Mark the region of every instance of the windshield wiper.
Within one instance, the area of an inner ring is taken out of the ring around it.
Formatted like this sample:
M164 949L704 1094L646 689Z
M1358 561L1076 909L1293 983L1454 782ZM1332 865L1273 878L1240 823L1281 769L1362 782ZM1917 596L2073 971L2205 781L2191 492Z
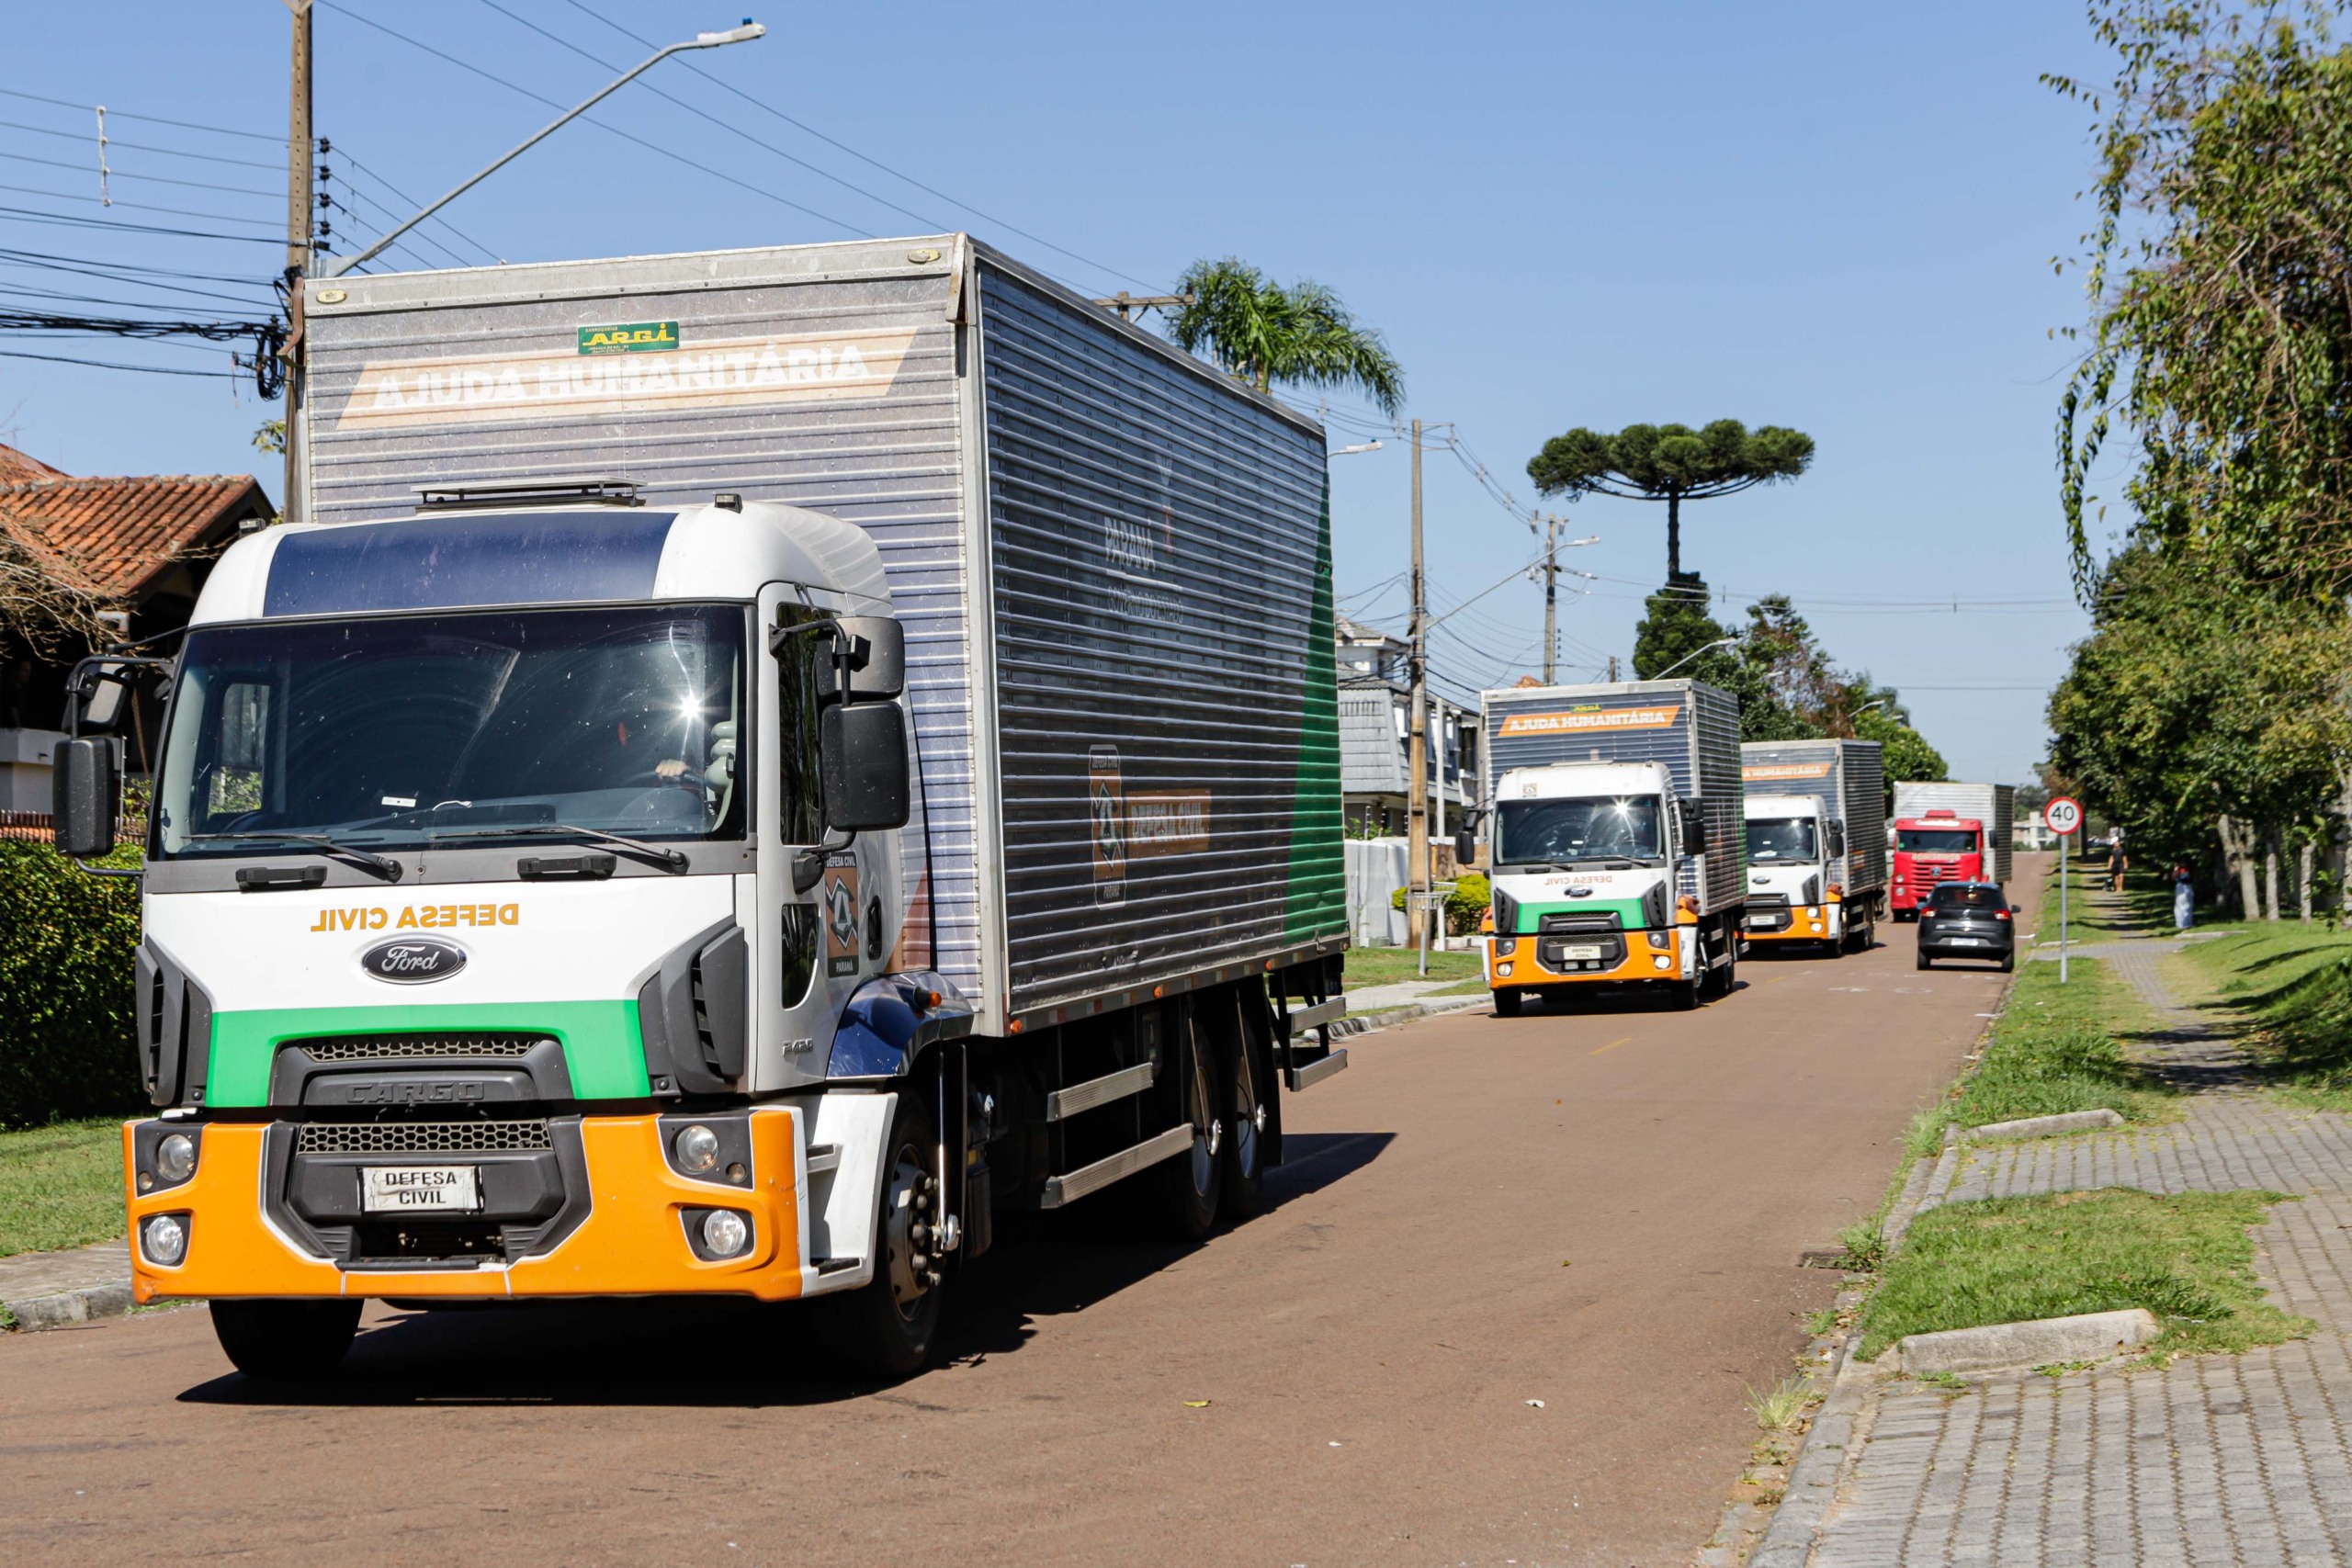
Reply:
M688 856L680 850L654 845L597 829L553 822L456 827L446 829L426 829L426 837L436 842L446 839L501 838L525 836L584 840L607 845L637 855L674 872L684 872L690 863Z
M289 844L308 849L315 852L342 857L387 881L397 882L403 876L403 868L395 861L335 840L324 835L267 830L189 835L191 841L237 840Z

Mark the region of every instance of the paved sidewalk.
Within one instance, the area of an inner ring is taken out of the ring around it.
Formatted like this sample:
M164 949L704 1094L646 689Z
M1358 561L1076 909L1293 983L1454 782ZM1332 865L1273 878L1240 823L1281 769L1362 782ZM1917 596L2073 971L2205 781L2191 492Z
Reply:
M2243 1055L2168 993L2155 962L2177 939L2088 943L2075 953L2101 958L2133 986L2160 1025L2137 1050L2194 1095L2178 1124L1972 1147L1926 1203L2120 1185L2166 1192L2265 1188L2309 1196L2279 1206L2256 1235L2258 1272L2281 1305L2318 1323L2312 1338L2244 1354L2192 1358L2161 1371L2107 1367L2061 1376L1996 1374L1971 1379L1968 1393L1950 1393L1856 1368L1870 1384L1842 1455L1835 1495L1809 1540L1775 1529L1754 1568L1877 1568L1888 1564L2352 1564L2352 1117L2282 1107L2250 1090Z
M55 1327L126 1312L132 1301L127 1241L119 1239L63 1251L28 1253L0 1258L0 1303L19 1330Z

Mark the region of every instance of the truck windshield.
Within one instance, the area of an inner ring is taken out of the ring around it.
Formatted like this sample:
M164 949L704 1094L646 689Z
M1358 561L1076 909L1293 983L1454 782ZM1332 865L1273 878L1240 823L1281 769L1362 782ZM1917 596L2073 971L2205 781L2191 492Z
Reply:
M1897 849L1904 852L1931 853L1960 854L1975 852L1978 847L1976 831L1973 829L1900 829L1897 832Z
M1787 819L1749 819L1746 824L1747 854L1750 862L1811 862L1815 858L1816 827L1811 818Z
M1594 859L1655 859L1662 855L1659 803L1654 796L1621 799L1569 799L1506 801L1498 806L1496 855L1498 864L1558 863Z
M196 629L187 638L155 796L155 851L163 859L266 852L271 836L307 832L372 848L464 841L469 829L513 841L538 823L661 840L741 836L746 810L735 767L743 705L744 610L697 605L462 613Z

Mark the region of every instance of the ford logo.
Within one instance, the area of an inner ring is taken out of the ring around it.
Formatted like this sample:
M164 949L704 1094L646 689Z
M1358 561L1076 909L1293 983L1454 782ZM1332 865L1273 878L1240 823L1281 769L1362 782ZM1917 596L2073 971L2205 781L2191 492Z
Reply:
M454 943L435 937L420 935L385 941L367 949L360 957L361 966L370 975L383 981L405 984L432 982L447 978L461 970L469 960L465 952Z
M1589 897L1592 895L1594 890L1589 886L1579 886L1566 889L1567 897L1574 898Z

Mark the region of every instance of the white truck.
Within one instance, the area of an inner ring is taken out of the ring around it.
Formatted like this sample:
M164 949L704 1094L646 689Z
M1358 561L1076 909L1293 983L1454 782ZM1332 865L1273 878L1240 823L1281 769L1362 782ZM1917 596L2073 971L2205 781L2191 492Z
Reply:
M1333 1071L1345 932L1325 440L1315 424L962 234L902 240L310 282L306 516L239 540L217 563L178 648L77 674L95 712L107 676L167 675L171 694L146 845L138 1017L155 1116L125 1128L135 1296L209 1298L224 1348L251 1375L315 1377L341 1359L366 1298L426 1304L673 1293L825 1301L841 1345L871 1369L902 1376L922 1364L959 1270L988 1250L998 1212L1057 1208L1133 1176L1180 1235L1250 1213L1283 1144L1278 1082L1297 1089ZM112 842L112 747L77 734L59 765L60 846L90 857Z
M2006 784L1907 781L1894 784L1890 905L1894 919L1917 919L1918 908L1942 882L1987 881L2006 886L2011 876L2015 786Z
M1804 945L1830 955L1870 948L1886 897L1888 856L1881 744L1871 740L1824 739L1742 744L1748 897L1742 931L1747 943Z
M1493 890L1485 967L1498 1015L1516 1016L1531 995L1557 1005L1611 990L1662 991L1685 1009L1732 990L1745 886L1736 700L1718 689L1690 681L1498 689L1483 694L1487 814L1483 824Z

